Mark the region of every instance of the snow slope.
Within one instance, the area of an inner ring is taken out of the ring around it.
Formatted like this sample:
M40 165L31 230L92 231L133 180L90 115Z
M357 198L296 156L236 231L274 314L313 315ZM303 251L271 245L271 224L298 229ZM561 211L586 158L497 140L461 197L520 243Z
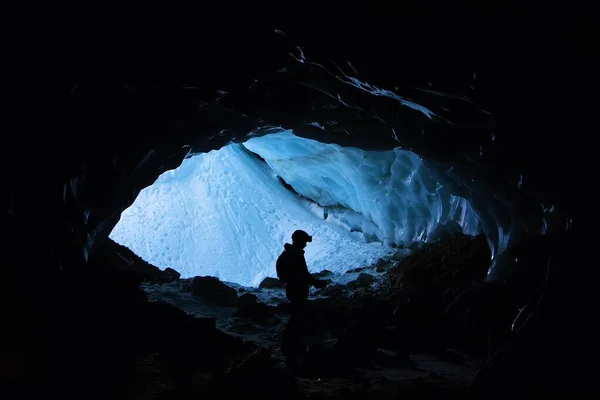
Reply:
M311 273L326 269L336 272L369 265L392 250L379 243L366 243L360 233L352 233L337 223L320 218L309 205L285 188L268 165L246 150L243 145L231 144L219 150L186 159L179 168L163 173L152 186L142 190L130 208L126 209L110 236L115 241L128 247L147 261L161 268L172 267L186 277L205 275L215 276L222 280L248 286L257 286L266 276L275 276L275 260L295 229L303 229L313 235L313 242L306 247L306 257Z

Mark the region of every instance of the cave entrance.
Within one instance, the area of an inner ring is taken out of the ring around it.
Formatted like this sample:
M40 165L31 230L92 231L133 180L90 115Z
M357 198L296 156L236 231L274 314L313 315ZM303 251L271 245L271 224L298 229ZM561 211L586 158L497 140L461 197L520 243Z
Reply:
M408 242L423 240L442 222L453 221L467 233L477 233L478 223L467 201L447 194L423 167L418 156L408 152L371 152L328 144L298 137L291 132L283 132L249 140L243 144L230 144L220 149L186 158L178 168L164 173L150 186L141 191L133 204L122 213L121 219L109 236L114 240L128 247L146 261L162 269L170 267L180 272L183 278L210 275L225 281L255 287L266 277L275 277L275 260L295 229L303 229L313 234L313 242L305 249L310 272L326 270L342 272L375 264L379 258L397 257Z

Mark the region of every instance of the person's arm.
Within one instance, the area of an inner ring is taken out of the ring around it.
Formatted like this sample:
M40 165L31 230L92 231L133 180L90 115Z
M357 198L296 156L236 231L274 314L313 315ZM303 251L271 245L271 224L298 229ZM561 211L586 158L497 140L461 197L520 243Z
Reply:
M318 288L322 288L326 286L327 283L323 280L318 279L313 277L308 270L307 265L305 260L303 260L303 268L304 272L307 277L307 280L309 284L314 286Z

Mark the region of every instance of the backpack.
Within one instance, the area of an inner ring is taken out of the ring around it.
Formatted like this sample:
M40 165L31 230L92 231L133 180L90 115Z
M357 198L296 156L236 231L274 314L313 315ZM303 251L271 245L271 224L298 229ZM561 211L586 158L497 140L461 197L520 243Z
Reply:
M278 258L276 264L276 270L278 279L284 283L287 283L289 276L289 259L288 261L289 256L285 250Z

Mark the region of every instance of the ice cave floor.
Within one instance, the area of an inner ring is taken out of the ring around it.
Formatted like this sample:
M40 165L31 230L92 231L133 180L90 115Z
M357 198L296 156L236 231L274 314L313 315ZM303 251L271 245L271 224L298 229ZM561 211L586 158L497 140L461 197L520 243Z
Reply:
M280 348L281 334L289 316L284 290L276 279L267 279L257 288L226 284L213 277L179 278L175 270L162 271L144 262L125 247L110 241L104 246L104 259L122 263L123 268L136 269L144 275L143 290L148 301L158 307L152 315L160 333L149 350L138 356L132 386L128 389L131 398L279 398L389 398L409 393L414 398L430 398L434 394L464 399L471 388L471 382L487 357L502 340L505 333L497 330L484 318L473 318L483 315L489 305L476 296L460 296L466 292L480 292L472 288L481 286L489 265L490 253L484 237L459 234L439 241L415 246L402 260L380 259L376 264L341 274L322 271L319 276L330 281L325 289L312 289L309 303L313 312L310 325L304 339L308 352L295 368L286 367Z

